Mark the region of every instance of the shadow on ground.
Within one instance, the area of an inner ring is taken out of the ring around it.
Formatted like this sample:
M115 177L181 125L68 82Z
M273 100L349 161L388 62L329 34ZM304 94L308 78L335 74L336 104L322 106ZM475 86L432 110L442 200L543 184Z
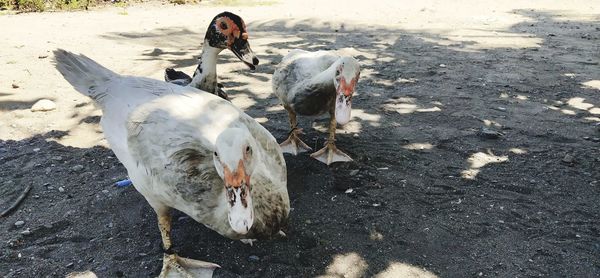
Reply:
M227 240L181 214L175 217L173 237L175 248L181 255L222 264L218 277L309 277L321 275L335 277L398 277L398 269L439 277L580 275L587 277L600 276L600 208L596 205L600 195L600 90L583 84L600 79L598 70L599 20L584 22L566 20L556 13L516 10L530 20L496 32L503 34L516 34L539 39L538 47L478 48L476 41L449 41L443 34L421 33L408 30L357 28L349 30L336 29L335 25L300 22L286 29L285 21L264 22L248 26L257 36L274 37L259 57L266 62L254 72L242 70L224 74L222 81L232 97L246 99L245 112L257 118L266 118L263 124L280 140L287 136L287 116L270 93L270 75L276 62L290 49L332 49L352 47L364 67L355 101L354 120L338 133L338 146L352 156L356 162L326 167L302 154L296 157L286 156L293 209L287 239L259 242L252 247ZM44 135L17 142L2 142L2 182L21 186L31 183L35 188L20 210L2 221L4 246L2 269L9 269L9 277L60 274L73 270L91 269L101 276L157 275L160 270L160 238L153 213L142 197L131 188L117 189L110 186L111 181L125 176L125 171L107 148L78 149L61 146ZM173 34L172 30L162 29L140 34L107 34L107 38L135 43L167 42L150 53L140 53L141 59L165 59L176 67L193 65L193 55L199 52L194 42L177 40L174 36L199 35L188 30ZM317 147L323 143L326 118L316 119L300 118L300 125L305 128L305 142ZM237 63L233 56L223 56L219 63ZM14 221L26 219L24 228L14 228ZM26 227L33 231L31 237L19 234ZM185 49L178 52L165 51L161 47ZM75 165L83 165L83 172L72 172Z

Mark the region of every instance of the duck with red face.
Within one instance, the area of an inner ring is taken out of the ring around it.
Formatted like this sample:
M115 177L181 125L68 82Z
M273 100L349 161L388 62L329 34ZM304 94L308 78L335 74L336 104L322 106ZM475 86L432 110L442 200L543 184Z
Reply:
M245 23L242 18L237 15L230 12L223 12L214 17L210 23L206 32L201 55L198 62L198 65L192 77L182 72L168 67L165 71L165 81L184 86L191 86L220 96L228 100L227 94L218 86L216 67L217 57L223 50L228 49L232 51L236 57L253 71L260 62L251 49L248 41L249 35Z
M338 149L335 144L335 133L337 124L343 125L349 122L351 117L352 100L360 74L360 67L357 60L349 56L341 56L329 51L308 52L301 50L294 50L284 57L281 63L277 65L273 77L273 91L281 101L289 116L291 129L289 137L281 145L283 151L295 155L300 152L313 150L298 138L301 131L297 126L296 115L316 116L330 113L329 134L325 147L310 156L328 165L334 162L352 161L351 157Z

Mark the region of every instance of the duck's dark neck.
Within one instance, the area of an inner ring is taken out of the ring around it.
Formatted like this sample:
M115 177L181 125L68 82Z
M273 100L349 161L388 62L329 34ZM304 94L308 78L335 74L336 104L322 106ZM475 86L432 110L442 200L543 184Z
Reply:
M219 54L223 49L211 47L208 42L205 40L202 51L201 56L199 59L198 65L194 73L192 80L189 85L196 88L212 93L216 93L217 89L217 75L216 66L218 53Z

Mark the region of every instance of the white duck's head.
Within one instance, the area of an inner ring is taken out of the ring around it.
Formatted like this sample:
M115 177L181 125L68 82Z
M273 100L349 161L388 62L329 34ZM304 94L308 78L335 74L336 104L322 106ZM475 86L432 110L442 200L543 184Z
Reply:
M341 57L336 63L336 70L334 78L334 84L336 89L335 110L335 118L337 123L343 125L350 121L351 115L351 109L352 99L360 74L360 66L357 60L352 57Z
M220 134L217 138L215 149L213 155L215 168L224 182L226 200L228 204L228 218L230 226L235 232L243 235L249 232L253 224L254 218L254 211L251 193L252 187L250 183L251 177L255 169L257 157L255 151L256 145L252 136L246 129L240 128L228 128Z
M205 41L212 47L231 50L237 57L249 67L254 70L259 61L251 49L248 40L248 33L243 19L237 15L230 12L222 12L213 18L207 30L205 37Z

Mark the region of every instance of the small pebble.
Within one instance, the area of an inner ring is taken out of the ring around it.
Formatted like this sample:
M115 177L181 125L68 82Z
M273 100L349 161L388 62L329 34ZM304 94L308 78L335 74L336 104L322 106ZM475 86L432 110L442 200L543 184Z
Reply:
M71 170L76 171L80 171L84 169L84 166L82 165L76 165L72 167Z
M591 139L593 142L600 142L600 138L596 137L595 137Z
M102 193L107 194L109 193L109 191L105 189L106 190L102 190Z
M70 268L74 266L74 263L72 262L68 264L65 266L68 268Z
M50 100L46 99L42 99L38 101L29 109L33 112L42 112L55 110L57 107L56 103Z
M27 236L32 234L32 232L28 229L24 230L21 232L21 235Z
M260 258L258 256L254 255L250 255L248 258L249 261L256 262L260 260Z
M62 187L60 187L59 186L58 191L62 193L63 192L66 190Z
M34 148L33 151L35 152L39 152L40 150L40 148Z
M484 138L489 139L497 139L504 134L486 127L482 127L480 131L479 130L479 135Z
M572 155L568 154L563 157L562 162L569 164L572 164L573 163L575 159Z
M349 175L352 176L354 176L360 171L357 169L350 171Z
M17 221L13 224L17 227L20 227L24 225L25 223L24 221L20 220L18 221Z

